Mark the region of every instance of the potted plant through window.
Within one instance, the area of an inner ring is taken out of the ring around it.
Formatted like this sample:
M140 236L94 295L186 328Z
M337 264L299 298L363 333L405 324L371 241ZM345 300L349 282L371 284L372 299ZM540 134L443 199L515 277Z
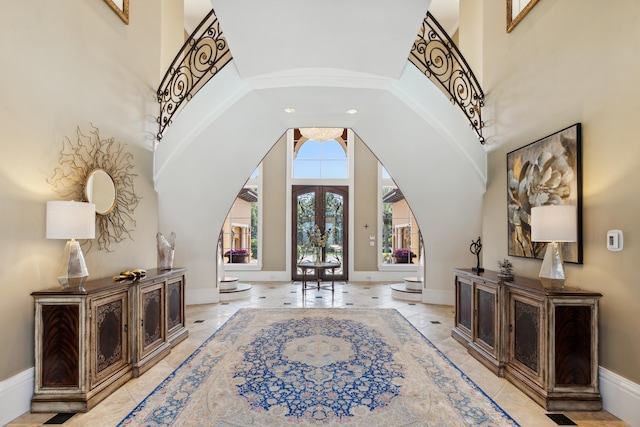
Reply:
M417 255L408 249L401 248L393 251L392 255L394 263L401 264L405 264L412 263L412 259L416 257Z
M248 263L249 251L245 249L232 249L225 252L224 255L228 259L228 263Z

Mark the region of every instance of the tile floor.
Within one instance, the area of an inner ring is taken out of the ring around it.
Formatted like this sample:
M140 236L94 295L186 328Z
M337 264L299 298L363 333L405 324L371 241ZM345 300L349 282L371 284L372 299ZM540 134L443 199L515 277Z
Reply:
M430 305L393 299L388 284L362 282L336 283L334 294L328 289L302 291L299 283L262 282L253 284L251 296L241 300L215 304L187 306L187 323L190 333L187 339L175 347L169 355L140 377L131 380L87 413L77 414L61 425L67 427L90 426L114 426L121 420L191 353L239 308L246 307L331 307L347 309L351 307L394 308L401 313L508 413L524 427L552 427L558 425L546 416L546 411L527 397L507 381L494 375L469 355L459 343L451 338L450 331L453 325L453 308L449 306ZM603 412L565 412L564 414L579 426L588 427L613 426L618 427L629 426L610 414ZM27 426L41 426L56 414L33 414L27 413L6 425L10 427Z

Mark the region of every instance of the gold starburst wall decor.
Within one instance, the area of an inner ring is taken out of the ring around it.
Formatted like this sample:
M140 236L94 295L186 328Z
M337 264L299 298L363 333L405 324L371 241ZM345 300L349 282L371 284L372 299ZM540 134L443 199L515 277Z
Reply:
M96 239L100 250L111 252L111 244L120 242L128 237L132 239L132 232L136 225L133 214L140 200L134 190L134 172L133 155L125 150L125 145L118 142L113 138L100 138L99 129L93 125L88 135L83 133L78 125L76 143L72 142L69 138L65 137L58 161L59 165L48 180L57 194L66 199L96 203ZM88 240L89 249L93 243Z

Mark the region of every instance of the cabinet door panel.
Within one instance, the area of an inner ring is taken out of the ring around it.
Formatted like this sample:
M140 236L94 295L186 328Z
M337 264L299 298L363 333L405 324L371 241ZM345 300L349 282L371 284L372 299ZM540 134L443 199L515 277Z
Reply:
M496 349L496 328L497 324L496 311L496 294L494 289L489 289L478 286L476 293L477 330L477 335L476 339L482 342L492 350Z
M592 366L591 353L592 345L591 341L592 319L591 306L579 306L557 305L555 309L555 386L571 385L590 386L592 382L591 373Z
M91 384L92 388L113 373L127 365L129 361L128 344L128 293L124 291L117 294L106 297L91 300L91 312L93 317L91 345L93 349L91 364Z
M175 331L180 329L184 326L185 322L183 308L184 307L183 300L183 281L181 280L168 283L167 287L168 323L168 332L170 336Z
M541 331L540 318L540 308L519 300L515 300L514 305L513 330L513 358L536 373L540 372L540 349L538 345L538 338Z
M166 340L166 330L163 322L164 314L164 300L163 283L146 286L141 290L141 322L140 347L141 351L140 358L144 357L145 355L164 343Z
M459 325L462 325L470 334L472 323L472 283L460 280L458 282L459 289L458 296L458 317L457 321Z
M41 370L40 387L44 388L51 387L80 387L79 337L80 309L79 304L43 304L41 308L42 324L40 328L42 332L41 343L41 355L40 360L42 365Z

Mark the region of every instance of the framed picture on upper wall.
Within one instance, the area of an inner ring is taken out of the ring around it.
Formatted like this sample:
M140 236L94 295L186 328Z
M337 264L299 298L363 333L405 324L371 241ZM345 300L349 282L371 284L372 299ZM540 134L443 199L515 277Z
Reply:
M577 123L507 154L507 196L508 218L508 255L512 256L543 259L547 243L531 242L531 207L547 205L573 205L577 207L577 242L562 243L562 257L564 262L582 264L582 191L581 124Z
M129 0L104 0L109 6L122 20L125 24L129 25Z
M507 0L507 33L511 32L515 27L531 10L536 4L539 0Z

